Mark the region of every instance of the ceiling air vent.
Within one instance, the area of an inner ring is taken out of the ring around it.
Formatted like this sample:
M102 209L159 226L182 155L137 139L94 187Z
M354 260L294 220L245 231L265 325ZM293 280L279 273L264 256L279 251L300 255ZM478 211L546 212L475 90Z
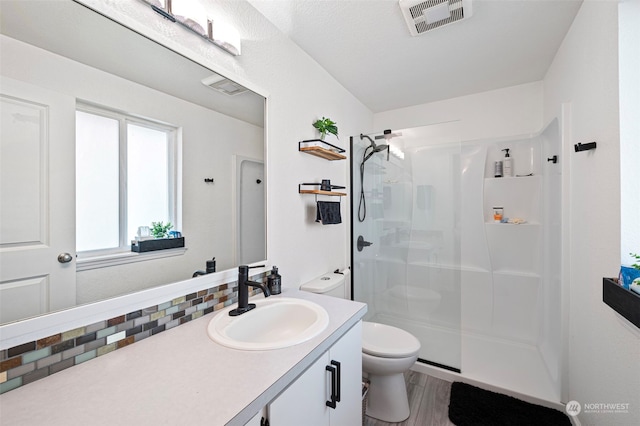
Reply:
M229 95L236 95L247 91L247 88L236 83L222 76L218 75L213 75L202 80L202 83L206 86L223 93Z
M411 35L416 36L452 23L463 20L472 16L472 11L471 0L399 0L399 4L404 17L407 22Z

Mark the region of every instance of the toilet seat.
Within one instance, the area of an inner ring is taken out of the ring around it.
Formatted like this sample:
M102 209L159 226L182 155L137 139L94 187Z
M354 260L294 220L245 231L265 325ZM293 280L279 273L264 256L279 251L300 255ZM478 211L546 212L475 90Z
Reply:
M383 324L368 322L363 322L362 335L362 352L374 356L385 358L404 358L414 356L418 354L420 347L420 342L411 334L401 329Z

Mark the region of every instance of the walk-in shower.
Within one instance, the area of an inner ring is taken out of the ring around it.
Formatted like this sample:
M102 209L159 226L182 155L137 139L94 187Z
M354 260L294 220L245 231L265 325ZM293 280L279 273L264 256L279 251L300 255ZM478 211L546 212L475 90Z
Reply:
M560 201L561 193L559 182L562 158L556 163L541 160L559 154L560 130L556 119L540 135L477 141L461 141L458 136L461 123L452 122L402 130L385 139L384 133L351 137L352 215L352 294L354 299L369 304L367 320L384 323L407 330L422 342L418 366L459 375L497 387L555 402L560 401L562 340L561 311ZM500 160L506 147L510 149L514 170L513 177L494 178L493 163ZM503 208L505 218L518 219L519 224L494 222L493 209L496 205Z

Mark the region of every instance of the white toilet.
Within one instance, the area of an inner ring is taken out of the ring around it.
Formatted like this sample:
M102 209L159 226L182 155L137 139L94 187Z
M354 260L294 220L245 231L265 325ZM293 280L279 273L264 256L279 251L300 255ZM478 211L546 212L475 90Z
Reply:
M363 322L362 351L362 364L363 372L368 374L370 382L366 415L387 422L394 423L406 420L410 414L404 374L416 361L420 347L420 343L413 335L396 327L370 322ZM346 298L345 274L329 273L300 286L301 290L343 298Z

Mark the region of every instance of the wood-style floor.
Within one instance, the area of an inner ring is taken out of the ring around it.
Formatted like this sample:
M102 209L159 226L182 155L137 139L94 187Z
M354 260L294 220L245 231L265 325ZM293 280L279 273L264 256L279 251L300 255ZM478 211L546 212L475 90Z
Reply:
M413 371L409 371L405 374L405 378L407 385L407 390L411 414L409 418L403 422L397 423L389 423L377 420L369 417L365 417L365 426L389 426L393 425L402 426L456 426L448 419L448 409L451 387L451 382L446 381Z

